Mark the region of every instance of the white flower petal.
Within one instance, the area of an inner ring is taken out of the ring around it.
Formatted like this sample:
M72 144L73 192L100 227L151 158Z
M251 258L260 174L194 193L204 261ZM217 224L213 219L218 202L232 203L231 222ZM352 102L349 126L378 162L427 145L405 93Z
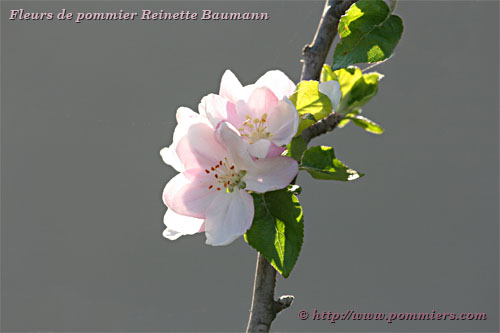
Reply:
M279 146L288 144L297 133L299 122L298 112L292 102L286 98L283 100L279 101L278 105L270 113L267 122L268 129L272 135L271 140L274 143Z
M232 161L236 166L240 170L245 170L250 169L255 167L254 162L250 155L248 151L248 143L243 140L233 125L228 122L221 122L216 130L216 135L220 143L225 146L229 153Z
M203 226L204 220L183 215L178 214L169 208L164 216L164 223L167 228L163 231L163 236L171 240L174 240L184 235L190 235L203 231Z
M297 174L298 170L298 163L293 158L281 156L270 158L255 160L255 168L247 170L247 173L243 180L246 184L246 189L260 193L281 189L287 186Z
M244 86L240 92L239 97L238 95L238 100L242 100L243 101L248 102L250 96L255 89L258 88L255 84L249 84L251 85Z
M263 88L258 88L254 89L249 97L248 102L248 106L251 112L249 115L253 118L261 118L264 113L269 114L272 110L278 103L278 99L270 89L265 87L261 87Z
M277 156L281 156L282 154L286 149L285 147L279 146L271 142L266 158L276 157Z
M248 152L253 156L257 158L265 158L268 154L271 144L270 140L265 139L261 139L251 144L249 144L248 148Z
M230 121L232 125L233 125L237 128L242 128L243 124L243 122L247 119L247 115L251 115L252 113L248 105L245 101L241 100L240 100L235 103L236 117L236 121Z
M324 94L328 96L332 104L334 111L336 111L340 102L340 100L342 96L339 82L334 80L329 81L323 82L319 84L319 91Z
M228 102L228 100L218 95L214 94L209 94L202 99L199 105L199 109L200 115L206 117L212 125L215 128L219 122L228 120L229 118L234 117L235 110L235 107L233 103Z
M295 84L282 72L278 70L269 71L259 78L255 84L258 87L266 87L272 90L276 97L281 100L285 97L289 97L294 92L295 88Z
M190 175L185 172L177 175L170 180L165 187L163 193L163 200L167 207L179 214L199 218L204 218L208 207L209 207L214 199L214 191L209 189L210 184L210 180L208 177L204 177L201 170L195 175Z
M231 193L219 193L213 203L207 211L205 222L205 232L207 239L206 243L209 245L220 246L229 244L242 235L249 229L253 221L254 211L253 199L250 194L243 190L236 190Z
M191 117L192 118L195 117L195 118L200 116L200 115L189 108L185 107L179 107L177 110L176 114L176 118L179 125L181 123L184 121L189 121Z
M177 142L176 152L185 169L187 170L194 169L205 169L216 165L221 160L225 158L228 154L227 150L216 140L213 127L206 123L197 123L188 127L188 128L184 136Z
M219 91L219 95L234 103L240 98L241 92L243 88L240 82L236 77L230 70L226 70L223 75L221 81L220 89Z
M184 172L184 167L175 151L175 146L173 143L170 147L166 147L162 149L161 148L160 154L164 162L169 165L173 167L176 171L180 172Z
M184 136L185 136L190 126L197 123L207 123L207 120L199 115L199 114L186 107L179 107L176 114L176 118L178 123L174 131L172 144L168 147L163 148L160 152L161 157L165 163L172 166L176 171L183 172L185 169L178 156L176 151L179 140Z

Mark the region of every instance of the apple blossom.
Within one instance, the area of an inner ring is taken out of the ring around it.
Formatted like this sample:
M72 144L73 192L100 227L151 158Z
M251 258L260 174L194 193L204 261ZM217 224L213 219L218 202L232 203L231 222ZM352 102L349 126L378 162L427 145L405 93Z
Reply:
M247 190L261 193L286 187L298 172L298 163L289 157L279 156L264 159L254 160L247 151L247 145L238 131L228 122L220 122L215 128L203 117L186 108L180 108L177 113L178 125L174 133L174 142L170 147L162 149L162 156L167 163L175 167L180 173L169 181L163 192L163 199L168 208L164 221L167 227L163 235L171 240L183 235L205 231L208 245L227 245L246 232L252 224L254 212L253 199Z
M249 145L248 149L252 156L259 158L271 157L280 155L284 150L283 146L289 143L296 133L298 128L299 118L295 107L288 98L295 90L295 85L283 72L276 70L267 72L254 84L243 87L233 73L227 69L222 78L219 95L211 94L203 98L199 106L199 110L215 127L221 121L228 121L234 126Z

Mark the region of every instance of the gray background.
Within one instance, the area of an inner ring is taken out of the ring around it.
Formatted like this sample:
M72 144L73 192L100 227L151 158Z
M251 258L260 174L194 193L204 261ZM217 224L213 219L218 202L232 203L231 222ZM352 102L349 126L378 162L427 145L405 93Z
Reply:
M295 81L299 80L301 47L312 39L322 8L323 2L94 2L2 2L1 27L1 330L6 331L91 331L136 332L167 331L241 331L246 327L255 262L255 252L241 238L228 247L208 247L202 234L170 242L162 237L164 207L161 201L162 188L175 172L160 161L159 150L171 142L177 106L195 107L205 94L216 91L224 69L231 68L245 84L253 82L268 69L281 68ZM362 179L348 183L315 181L305 174L298 177L304 193L299 197L305 211L305 244L292 276L278 281L277 294L295 294L294 306L278 316L272 327L278 331L498 331L498 212L499 6L498 2L400 1L396 12L405 19L405 33L394 58L375 69L385 74L379 94L365 108L365 114L385 126L386 134L376 137L350 125L314 142L334 145L338 158L367 175ZM160 9L168 10L267 11L272 18L265 22L73 22L7 21L8 10L20 8L30 11L94 11ZM297 319L298 310L320 311L412 312L487 312L487 321L397 321L393 323L362 321L326 322Z

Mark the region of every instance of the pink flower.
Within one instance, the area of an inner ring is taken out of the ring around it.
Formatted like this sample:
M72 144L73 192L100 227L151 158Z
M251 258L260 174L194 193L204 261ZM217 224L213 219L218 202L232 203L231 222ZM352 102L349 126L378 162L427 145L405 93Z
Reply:
M244 141L237 130L228 122L221 122L214 128L207 119L186 108L180 108L177 113L178 125L174 133L174 143L160 152L165 162L175 167L180 173L169 181L163 192L163 199L168 208L164 221L167 227L163 235L171 240L183 235L205 231L208 245L227 245L243 234L250 228L254 214L253 198L246 190L262 193L286 187L296 175L298 170L297 162L291 158L279 156L254 161L247 150L248 145Z
M237 129L248 144L248 149L252 156L259 158L278 156L285 150L281 147L290 142L297 132L299 120L297 110L288 98L295 90L295 85L283 72L276 70L267 72L254 84L243 87L233 73L227 69L222 78L219 95L211 94L203 98L199 106L199 112L209 120L215 128L220 121L228 121Z

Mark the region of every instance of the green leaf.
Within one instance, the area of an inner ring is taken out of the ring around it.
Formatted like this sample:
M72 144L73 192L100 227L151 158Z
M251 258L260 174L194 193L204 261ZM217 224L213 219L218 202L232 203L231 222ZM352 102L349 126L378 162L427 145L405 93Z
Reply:
M320 75L320 82L325 82L333 80L338 80L337 77L337 76L332 70L330 66L326 64L324 64Z
M369 119L360 115L361 113L361 109L357 109L345 115L338 125L341 128L345 126L352 121L356 125L364 129L368 132L375 134L381 134L385 131L380 125Z
M287 156L289 156L293 158L298 162L300 163L302 156L303 152L307 149L307 143L301 136L297 136L292 139L292 140L287 146Z
M346 68L337 70L333 73L335 74L340 85L342 96L345 96L351 90L353 85L363 76L362 70L360 68L353 66Z
M299 114L299 126L297 135L301 133L305 129L317 121L329 115L333 109L330 99L325 95L319 92L318 88L319 82L310 80L312 81L303 81L298 84L295 93L289 98L295 106Z
M360 114L362 111L361 109L358 109L354 110L345 115L343 119L341 120L337 126L340 128L342 128L346 126L347 124L351 122L351 118L356 115Z
M384 130L381 126L369 119L365 117L358 115L354 115L349 117L349 119L351 119L354 124L364 129L368 132L375 134L381 134L385 131Z
M290 191L286 189L269 192L262 194L252 193L255 211L254 218L251 228L245 233L245 238L248 243L265 257L280 274L284 277L288 277L297 261L303 242L304 225L303 218L303 212L297 197Z
M342 69L335 71L339 81L342 97L337 112L344 114L347 114L359 108L368 102L371 98L377 94L379 81L383 78L383 75L375 72L364 74L362 72L359 68L351 67L350 68Z
M335 48L333 66L333 70L344 68L350 65L360 63L372 63L381 61L388 58L393 52L401 37L403 30L403 24L401 18L395 15L391 15L391 10L383 0L360 0L351 6L339 21L338 30L341 39Z
M364 174L358 172L345 165L335 157L334 150L332 147L324 146L316 146L310 148L304 152L302 159L302 163L300 167L301 170L306 170L313 178L327 180L331 180L348 181L357 179L363 176Z

